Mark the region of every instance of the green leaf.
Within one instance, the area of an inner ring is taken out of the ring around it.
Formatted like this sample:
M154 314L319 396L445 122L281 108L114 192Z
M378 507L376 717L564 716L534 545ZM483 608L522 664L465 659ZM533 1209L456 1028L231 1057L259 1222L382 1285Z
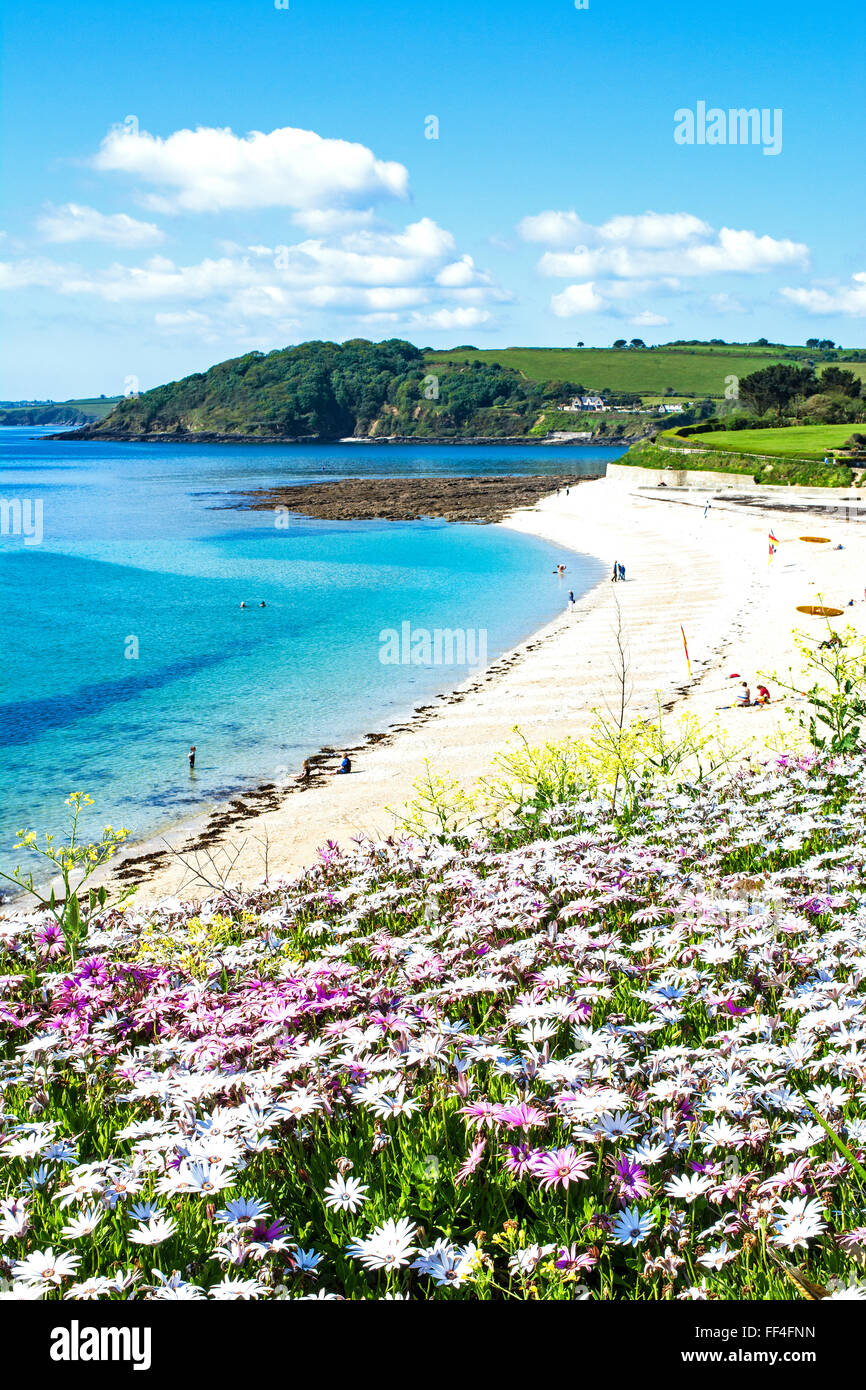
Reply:
M828 1134L837 1150L843 1154L863 1180L866 1181L866 1169L857 1159L851 1150L840 1137L824 1119L803 1093L796 1081L792 1081L793 1086L815 1118Z
M80 934L81 922L80 907L77 895L74 892L67 901L65 915L65 924L69 932L76 940Z

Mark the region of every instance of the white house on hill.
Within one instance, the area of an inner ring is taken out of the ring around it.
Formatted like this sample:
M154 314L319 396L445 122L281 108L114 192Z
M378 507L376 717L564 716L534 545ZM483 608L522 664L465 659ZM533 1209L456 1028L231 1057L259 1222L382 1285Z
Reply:
M560 407L560 409L573 412L600 411L608 409L602 397L594 394L590 394L577 397L572 400L570 404Z

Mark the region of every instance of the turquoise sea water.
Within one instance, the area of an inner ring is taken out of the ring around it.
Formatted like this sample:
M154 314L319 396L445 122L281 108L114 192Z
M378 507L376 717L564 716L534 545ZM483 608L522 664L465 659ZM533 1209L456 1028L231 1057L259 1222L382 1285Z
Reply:
M122 445L51 442L31 429L0 432L0 497L42 503L42 543L26 545L23 535L0 534L0 671L0 858L5 864L18 826L59 829L63 798L72 790L87 790L96 800L94 824L126 824L138 839L251 784L296 770L302 759L322 746L354 743L465 680L469 667L381 664L379 633L407 621L415 628L486 629L489 661L563 609L568 589L583 592L601 576L596 562L570 557L563 580L551 573L561 554L546 544L497 527L418 523L343 523L296 519L279 529L272 514L231 511L224 506L235 490L347 476L596 472L623 451L523 447ZM190 777L186 754L191 742L199 748L195 773Z

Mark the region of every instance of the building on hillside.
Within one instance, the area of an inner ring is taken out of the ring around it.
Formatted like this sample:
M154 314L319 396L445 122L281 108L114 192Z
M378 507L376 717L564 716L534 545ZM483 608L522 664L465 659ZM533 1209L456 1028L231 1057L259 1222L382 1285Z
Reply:
M594 394L588 394L573 398L570 403L558 407L560 410L573 413L604 410L609 409L601 396Z

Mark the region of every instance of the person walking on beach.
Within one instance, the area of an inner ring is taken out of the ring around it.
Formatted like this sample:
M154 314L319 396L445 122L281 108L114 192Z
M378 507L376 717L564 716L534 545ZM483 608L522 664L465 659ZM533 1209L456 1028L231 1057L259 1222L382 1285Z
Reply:
M192 745L189 750L188 759L190 771L194 771L196 756L196 746Z
M618 568L618 576L620 581L625 581L625 566L619 563Z
M711 504L708 499L705 505L703 516L705 520Z
M568 604L569 610L573 610L575 607L575 599L573 591L569 591L568 596Z
M619 569L619 564L614 560L612 578L612 582L617 582Z

